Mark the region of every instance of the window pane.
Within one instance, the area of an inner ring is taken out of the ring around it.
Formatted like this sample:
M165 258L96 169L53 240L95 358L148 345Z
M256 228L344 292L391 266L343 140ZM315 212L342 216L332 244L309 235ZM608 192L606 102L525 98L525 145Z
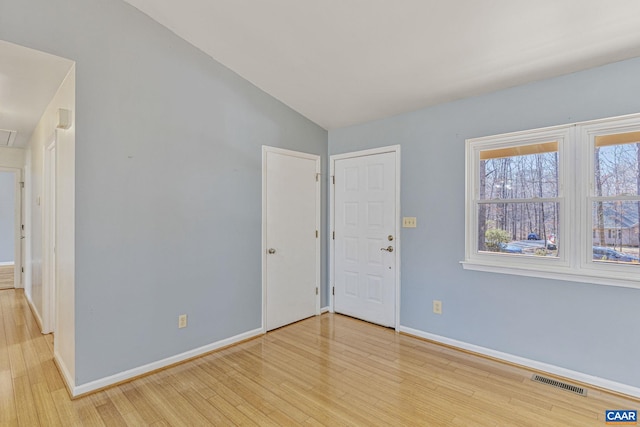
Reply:
M595 196L612 197L622 195L640 195L640 170L638 166L640 161L640 131L635 133L608 135L597 137L594 156L595 160ZM637 142L628 142L634 140Z
M614 263L631 263L636 264L640 262L640 254L639 250L640 238L638 226L638 219L640 215L640 202L632 201L613 201L611 202L594 202L592 207L593 241L593 260Z
M504 157L495 158L489 156L499 150L480 151L479 186L480 192L479 196L481 200L504 199L530 199L535 197L546 198L558 197L558 158L557 143L553 143L555 151L532 154L518 155L514 152L507 149L502 150L506 154L511 154ZM519 152L526 152L524 149Z
M508 253L529 256L548 256L557 257L559 240L559 204L552 202L524 202L520 203L487 203L478 205L478 218L479 230L477 247L479 251Z

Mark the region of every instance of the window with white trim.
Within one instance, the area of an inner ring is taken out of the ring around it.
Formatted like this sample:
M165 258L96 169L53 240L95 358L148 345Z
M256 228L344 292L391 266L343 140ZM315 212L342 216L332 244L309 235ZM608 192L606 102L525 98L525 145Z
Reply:
M640 118L640 114L467 140L466 159L466 249L463 268L640 288Z

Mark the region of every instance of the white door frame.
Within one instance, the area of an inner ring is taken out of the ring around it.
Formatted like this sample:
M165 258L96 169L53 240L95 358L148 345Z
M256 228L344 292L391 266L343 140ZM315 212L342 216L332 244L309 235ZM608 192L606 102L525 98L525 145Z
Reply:
M51 143L44 148L43 159L43 213L42 217L43 225L43 254L42 277L43 307L43 333L55 333L56 324L55 320L56 314L56 280L57 274L55 250L56 222L56 196L57 160L56 137L54 136Z
M22 193L21 189L23 180L22 177L22 169L18 168L0 167L0 172L8 172L14 174L14 198L13 202L14 206L14 288L21 288L22 286L21 274L23 262L22 261L22 236L21 232L22 220Z
M267 303L266 299L267 291L267 273L266 269L267 257L267 212L266 208L267 188L267 171L266 164L268 152L299 157L316 161L316 206L317 206L315 222L316 222L316 229L321 237L321 213L322 209L321 202L321 184L320 180L321 172L321 165L320 156L296 151L267 146L262 146L262 245L261 243L262 252L262 324L261 328L263 333L267 333ZM321 238L316 238L316 275L315 280L317 292L316 295L316 315L320 315L320 280L321 274L320 270L321 266Z
M330 251L329 267L330 271L330 285L329 290L330 308L330 312L334 313L334 294L333 290L335 286L335 241L332 234L335 229L335 184L333 180L335 175L335 161L339 160L393 152L396 159L396 188L395 213L396 211L395 230L396 241L394 245L395 251L392 253L395 258L395 330L399 332L400 324L400 270L401 232L400 197L400 145L383 147L335 155L330 156L330 176L332 181L330 183L329 209L330 213L330 230L328 235Z

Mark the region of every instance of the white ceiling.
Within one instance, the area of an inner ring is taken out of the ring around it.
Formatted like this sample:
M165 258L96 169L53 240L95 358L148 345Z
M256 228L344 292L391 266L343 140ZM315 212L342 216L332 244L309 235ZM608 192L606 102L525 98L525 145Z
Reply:
M25 148L36 125L74 63L69 60L20 46L0 40L0 130L17 131L13 146Z
M398 114L436 104L584 69L640 55L640 0L268 0L125 0L257 86L326 129L336 128Z

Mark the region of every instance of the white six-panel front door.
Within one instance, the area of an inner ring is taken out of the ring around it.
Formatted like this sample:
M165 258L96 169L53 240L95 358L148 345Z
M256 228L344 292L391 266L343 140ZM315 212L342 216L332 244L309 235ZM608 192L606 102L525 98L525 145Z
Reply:
M396 292L396 227L397 223L396 202L396 152L383 153L335 160L334 165L335 186L334 191L334 218L335 238L334 261L335 288L334 295L334 311L386 326L395 326Z
M320 168L320 156L267 147L264 147L264 213L265 217L264 248L264 260L265 302L263 306L266 312L265 329L268 331L319 313L319 298L317 288L319 284L319 235L320 187L318 179Z

